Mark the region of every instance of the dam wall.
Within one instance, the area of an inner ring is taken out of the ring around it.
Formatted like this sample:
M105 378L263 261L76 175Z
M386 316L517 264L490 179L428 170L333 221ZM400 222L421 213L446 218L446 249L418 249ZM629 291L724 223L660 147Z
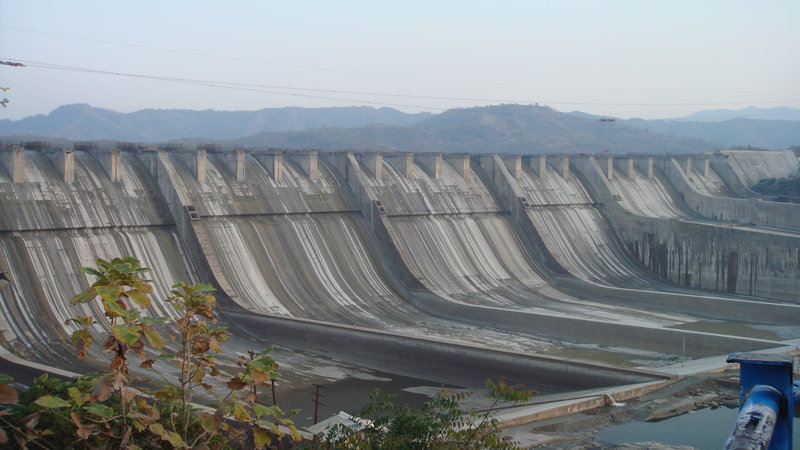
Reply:
M563 305L571 305L570 317L542 314L544 307L525 308L514 304L516 291L505 292L495 286L488 290L477 290L483 293L481 302L468 302L469 297L455 297L465 289L457 284L472 281L460 272L443 270L449 259L466 265L470 259L454 255L450 257L444 249L437 252L446 260L424 261L434 256L426 256L436 245L424 235L439 237L439 242L451 242L452 236L476 236L469 231L462 230L440 234L436 231L417 232L418 227L439 223L437 216L472 218L466 209L448 209L450 205L459 204L456 198L445 202L433 200L420 202L425 205L444 204L439 211L432 207L423 213L417 208L412 215L394 214L392 207L399 209L411 202L395 201L380 216L393 219L384 224L391 241L383 247L399 246L397 253L412 267L411 271L425 283L436 277L429 285L429 291L439 295L417 295L423 299L415 303L422 309L434 315L499 327L510 330L588 342L672 351L685 348L686 337L677 338L673 330L655 329L582 319L581 304L576 304L564 293L554 293L567 301ZM770 323L784 323L787 309L777 306L740 302L722 310L739 319L744 312ZM525 214L520 190L510 181L498 190L505 190L507 198L496 205L475 202L484 213L492 209L503 215L502 207L510 207L512 214ZM360 169L357 159L351 155L348 175L356 175L360 183L380 184L380 192L385 192L391 185L393 176L402 176L394 167L384 167L381 182L371 177L373 171ZM506 163L496 156L480 156L480 172L488 171L497 184L511 177ZM694 313L703 308L702 314L719 318L719 304L710 299L693 298L682 298L682 306ZM405 192L434 192L428 171L420 170L416 179L411 180L404 178L401 182ZM624 291L622 295L631 307L644 293ZM458 195L459 189L452 186L439 186L449 196ZM369 194L372 186L357 186L357 191ZM445 176L450 169L442 164L439 169L440 176ZM688 341L699 345L705 347L694 335ZM417 188L409 187L411 181L428 186ZM456 174L450 174L456 186L466 180L457 180ZM451 243L447 246L459 253L458 243ZM510 279L504 278L506 288L514 287ZM601 308L594 311L595 318L605 313ZM479 272L485 277L493 271L484 269ZM364 200L365 205L373 204L377 198ZM494 230L492 234L506 236L505 232ZM738 343L737 345L763 345L763 343ZM711 354L720 348L707 347ZM597 291L589 293L587 289L583 294L596 295ZM620 339L624 336L637 336L631 339ZM410 221L417 222L413 227L408 227ZM477 237L470 237L471 242L479 241ZM408 241L418 242L417 246L410 245ZM477 218L485 218L487 214L479 214ZM488 250L483 250L482 255L490 254ZM541 259L542 254L536 254L537 260ZM762 315L758 312L768 310Z
M750 189L750 186L745 184L736 173L729 162L731 156L721 153L709 155L710 168L715 172L732 194L730 196L738 198L760 198L759 194Z
M729 166L744 186L749 187L764 179L773 178L783 178L791 176L797 176L800 172L800 163L792 150L772 151L721 150L720 154L726 158Z
M112 155L85 151L70 152L72 176L65 176L62 163L65 151L27 151L23 152L24 174L19 182L0 174L0 270L4 275L0 329L1 346L23 358L55 366L85 369L105 359L96 349L85 361L75 362L69 338L74 326L64 324L65 319L78 315L103 315L95 305L83 304L70 307L69 298L85 289L94 279L79 270L79 266L93 266L96 257L107 259L123 255L136 255L146 267L154 268L155 296L162 299L167 296L169 287L179 280L196 281L194 262L182 249L181 238L148 173L146 165L132 153L115 153L113 164L114 182L109 174ZM173 316L173 308L162 301L156 301L148 313L160 316ZM4 174L14 171L5 166ZM18 159L16 170L21 170Z
M568 360L518 359L516 352L533 352L552 340L695 357L768 347L776 343L668 328L703 318L733 319L753 306L743 301L716 314L708 297L694 305L669 291L679 285L726 291L732 272L736 294L744 264L734 266L726 253L725 286L707 287L708 276L678 278L675 285L663 282L662 265L649 265L652 242L638 243L629 236L662 237L661 227L675 226L678 234L697 230L700 253L711 235L725 247L737 242L757 248L753 232L696 223L677 217L641 217L619 206L615 194L589 189L567 158L537 159L514 157L426 154L372 154L194 149L166 146L156 149L53 149L0 151L0 271L10 282L0 281L2 296L1 345L21 357L61 367L74 367L64 319L77 314L102 315L93 305L68 306L68 299L93 281L77 267L93 265L93 259L132 255L154 270L157 299L167 298L169 286L178 281L214 283L226 323L253 338L398 373L415 363L414 376L433 377L468 369L465 379L484 379L487 372L519 374L520 381L549 385L572 370L578 371L569 387L626 382L644 375L610 370L594 378ZM650 192L665 198L657 210L685 214L685 206L671 197L670 187L630 183L631 167L616 168L612 162L596 175L621 180L614 189ZM757 272L750 295L777 298L790 295L789 281ZM796 325L796 307L764 303L763 312L741 320ZM635 301L639 289L652 290L661 307ZM152 315L175 314L162 299L153 304ZM766 251L783 258L773 239ZM632 194L629 204L641 211ZM786 246L795 238L783 235Z
M631 254L655 274L683 286L741 295L760 297L796 302L800 293L798 278L800 266L800 242L795 234L741 227L699 220L685 215L670 219L663 215L666 210L680 215L682 210L676 199L670 199L668 205L678 205L670 208L656 207L651 216L641 215L649 209L637 206L626 208L607 180L596 160L592 156L573 160L596 200L602 203L612 222L619 230Z
M512 215L519 234L531 254L536 255L561 289L580 297L602 298L604 302L665 311L679 311L701 317L739 321L746 317L754 322L791 324L797 321L788 315L786 306L760 301L736 300L694 293L681 292L680 288L666 285L650 272L630 253L602 209L602 203L595 203L576 177L563 177L564 172L541 163L547 159L559 159L541 155L523 159L522 169L514 178L501 156L480 156L479 172L493 186L498 187L494 191L500 202L509 205L517 203L520 213Z
M670 158L664 165L664 173L681 197L691 209L701 216L721 221L763 227L795 230L800 232L800 205L791 203L780 203L751 198L745 199L714 196L698 192L692 185L688 177L699 177L691 173L687 175L676 159Z

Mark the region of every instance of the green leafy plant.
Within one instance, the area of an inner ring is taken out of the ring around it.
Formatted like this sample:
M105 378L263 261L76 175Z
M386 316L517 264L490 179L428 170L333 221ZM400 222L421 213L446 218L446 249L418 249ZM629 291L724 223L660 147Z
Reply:
M462 402L471 394L450 389L443 389L421 407L421 411L415 412L409 407L392 402L393 396L382 394L378 389L371 393L367 404L359 415L367 421L364 425L355 427L336 425L330 428L324 436L319 436L316 443L319 448L332 449L471 449L518 449L517 443L503 439L499 432L499 421L493 416L497 406L501 401L518 403L528 401L536 392L523 390L518 386L510 386L502 380L495 383L487 379L488 395L494 399L492 405L484 411L473 410L467 411L462 410Z
M94 331L104 324L109 332L101 347L101 352L111 354L106 372L96 377L82 377L67 384L42 376L22 395L30 401L19 404L16 392L5 382L0 381L0 403L13 404L11 408L0 411L0 444L8 442L7 427L20 447L59 448L76 446L95 448L224 448L251 435L256 448L268 447L274 437L281 438L287 433L297 442L300 438L291 418L297 411L285 412L275 405L268 406L258 403L258 390L278 377L278 365L270 355L271 348L238 358L239 371L229 379L218 369L215 355L222 351L221 344L230 339L226 329L216 325L214 289L208 284L175 284L166 300L178 313L176 318L147 316L143 314L151 305L152 281L141 277L149 271L136 258L124 257L109 261L98 259L95 268L83 267L82 271L97 278L90 288L72 298L71 304L99 301L106 321L100 324L92 316L77 316L65 322L77 327L71 336L78 358L85 358L96 339ZM131 385L131 357L138 359L138 369L153 371L165 381L166 387L154 391ZM213 391L215 384L227 392L212 409L196 407L192 400L196 388ZM176 384L154 368L156 361L169 361L177 363L178 372ZM177 346L168 347L162 333L166 331Z

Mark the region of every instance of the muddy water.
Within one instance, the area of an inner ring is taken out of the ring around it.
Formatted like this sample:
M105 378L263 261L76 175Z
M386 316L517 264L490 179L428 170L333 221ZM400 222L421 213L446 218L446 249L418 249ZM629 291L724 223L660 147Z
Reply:
M598 443L615 445L631 442L658 442L669 445L678 446L689 446L699 449L720 449L732 430L738 414L738 408L730 408L722 407L717 409L707 408L658 422L631 422L612 426L599 432L596 439ZM800 427L795 426L793 437L794 445L800 445Z

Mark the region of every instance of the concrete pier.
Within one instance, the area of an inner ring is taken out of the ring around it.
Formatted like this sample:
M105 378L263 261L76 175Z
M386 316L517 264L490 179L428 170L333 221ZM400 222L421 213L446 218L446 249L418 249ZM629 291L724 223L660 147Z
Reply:
M629 158L624 161L623 166L623 173L630 178L634 178L636 173L634 169L635 163L634 165L634 160L633 158Z
M692 157L688 156L686 159L684 172L687 177L691 176L692 172Z
M545 155L539 155L537 159L531 158L530 161L530 165L536 174L541 178L545 178L547 174L547 164Z
M234 151L235 165L235 174L236 180L242 182L246 180L246 154L244 150L238 149Z
M411 179L413 176L414 161L414 157L413 153L409 152L405 154L404 167L404 177L407 179Z
M62 160L63 181L69 184L74 183L74 170L75 166L73 149L67 148L63 148Z
M468 180L470 176L470 160L468 154L448 154L445 158L456 170L459 175L466 180Z
M569 179L570 173L570 161L569 156L565 155L564 154L562 161L562 178L567 179Z
M281 182L283 175L283 169L282 152L274 152L271 157L272 161L271 167L273 178L276 182Z
M608 180L612 180L614 176L614 165L613 158L612 156L608 156L606 162L607 169L606 172L606 176Z
M246 166L247 152L242 149L236 149L232 151L214 152L220 155L220 158L230 170L237 182L242 182L246 181ZM207 149L211 151L213 149Z
M195 175L196 179L201 182L206 180L206 149L197 149L196 151L194 163Z
M308 151L303 155L299 157L300 163L302 168L311 181L317 181L319 177L318 160L318 151Z
M416 158L419 164L435 179L441 179L442 163L442 153L428 153L426 154L417 154Z
M380 151L375 153L369 153L363 154L363 160L368 169L376 180L380 182L383 176L383 155Z
M705 157L703 161L703 177L708 178L710 174L710 162L709 158Z
M506 163L507 167L513 178L517 180L521 178L522 168L521 156L517 155L512 156L504 158L504 162Z
M12 172L12 178L13 182L18 183L26 181L25 165L25 159L24 148L20 147L16 147L13 149Z
M261 164L275 182L281 182L283 175L283 152L280 150L271 150L269 151L251 152L250 156Z
M273 180L277 182L281 182L283 175L283 156L282 152L278 150L275 150L265 155L259 155L258 159L262 161L263 163L271 173Z
M122 181L121 172L121 150L118 148L114 148L110 153L108 158L109 162L108 171L111 181L117 183Z

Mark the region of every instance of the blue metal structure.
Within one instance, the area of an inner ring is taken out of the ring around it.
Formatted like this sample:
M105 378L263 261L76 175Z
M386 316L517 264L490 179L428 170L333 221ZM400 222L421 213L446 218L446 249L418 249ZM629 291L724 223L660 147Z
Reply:
M792 376L793 361L791 356L775 354L745 353L731 353L726 361L740 363L740 413L733 432L725 443L725 450L792 450L792 413L794 404L800 394L800 383L793 383Z

